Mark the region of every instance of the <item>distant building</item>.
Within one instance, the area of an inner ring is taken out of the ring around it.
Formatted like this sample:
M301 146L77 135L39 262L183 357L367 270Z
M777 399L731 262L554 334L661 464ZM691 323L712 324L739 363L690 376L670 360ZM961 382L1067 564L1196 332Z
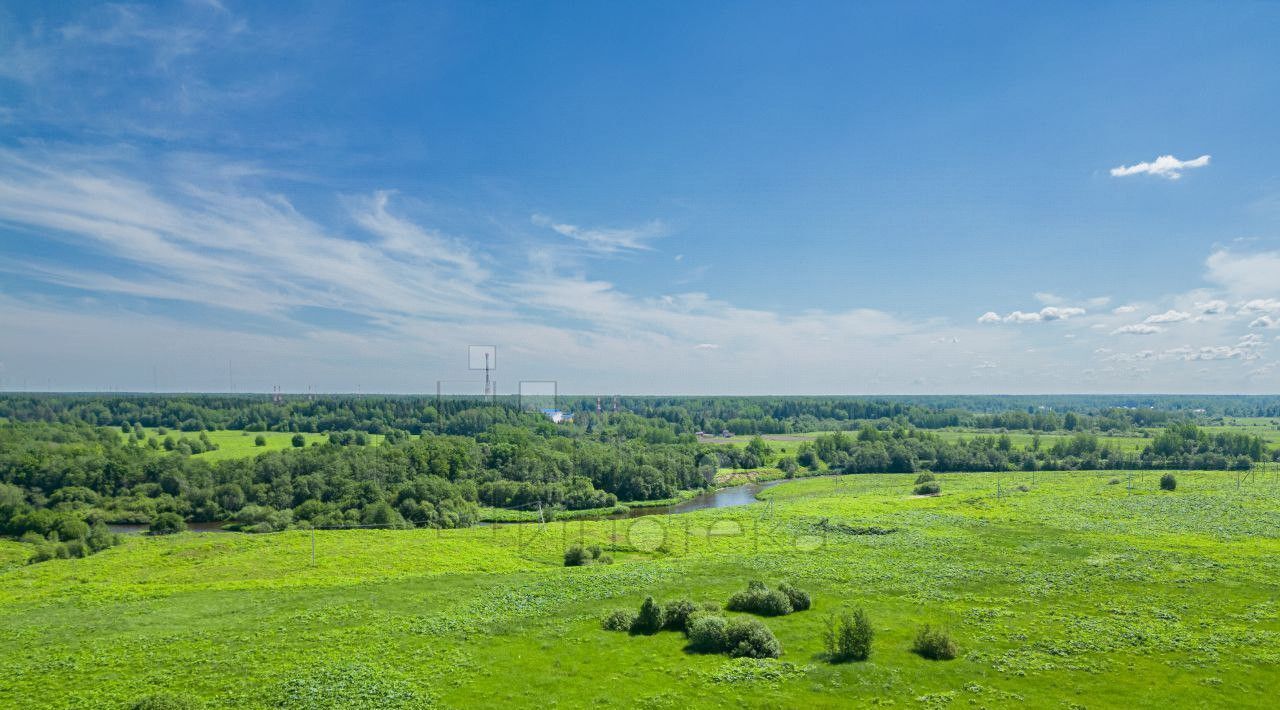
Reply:
M723 429L721 433L721 437L726 438L730 438L734 436L732 432L727 429Z
M573 422L573 413L566 413L556 409L542 409L541 413L548 417L554 424L567 424Z

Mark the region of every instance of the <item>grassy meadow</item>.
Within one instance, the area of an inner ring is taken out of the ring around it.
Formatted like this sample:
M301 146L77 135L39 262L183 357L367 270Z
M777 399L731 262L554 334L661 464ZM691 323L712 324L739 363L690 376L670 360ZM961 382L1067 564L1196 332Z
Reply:
M212 430L206 432L210 442L217 445L217 449L196 454L192 457L209 461L229 460L254 456L269 451L293 448L292 439L295 434L290 432L256 432L236 430ZM167 435L177 440L181 438L196 439L201 432L185 432L169 430L163 436L156 428L144 428L147 438L154 437L162 442ZM303 433L307 446L328 442L328 435L320 433ZM368 434L369 445L379 445L385 437L382 435ZM258 446L255 439L259 436L265 437L265 445ZM127 438L127 434L121 433L121 438Z
M0 640L8 651L0 662L0 707L121 707L149 692L170 691L215 707L799 707L1269 707L1280 673L1280 486L1276 473L1178 472L1176 491L1161 491L1154 473L941 474L942 496L916 497L911 475L863 475L796 480L767 489L753 505L668 516L447 530L292 531L266 535L187 533L169 537L138 537L88 558L21 566L8 562L9 545L0 546ZM722 602L753 579L791 582L813 593L814 609L764 620L783 644L781 660L751 660L687 653L680 633L637 636L601 630L600 619L613 608L636 608L645 596ZM857 606L867 610L877 631L870 661L831 665L823 655L822 632L828 613ZM955 661L928 661L909 652L912 635L925 622L947 626L961 649ZM599 543L614 555L615 564L563 568L563 549L575 541Z

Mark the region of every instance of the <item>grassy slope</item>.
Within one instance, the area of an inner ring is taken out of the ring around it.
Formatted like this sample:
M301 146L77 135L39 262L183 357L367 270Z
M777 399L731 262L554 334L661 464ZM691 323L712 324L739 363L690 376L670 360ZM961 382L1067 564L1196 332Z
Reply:
M218 449L194 455L193 458L215 461L249 457L268 451L292 448L293 433L285 432L250 432L235 430L215 430L206 432L211 442L218 445ZM307 444L328 442L328 434L304 433ZM183 437L197 439L200 432L184 432L169 430L167 436L172 436L175 441ZM370 445L378 445L385 439L382 435L369 435ZM156 437L162 441L166 437L160 435L156 429L145 428L148 437ZM257 446L254 441L259 434L267 440L265 446ZM122 438L127 438L127 434L121 434Z
M1005 474L997 500L994 474L942 474L942 497L911 498L909 476L856 476L792 482L766 491L770 504L668 517L447 531L323 531L317 534L317 566L310 567L310 533L294 532L265 536L213 534L131 539L127 545L84 560L54 561L0 572L0 640L9 651L0 662L0 706L48 707L111 706L152 689L172 689L229 708L295 700L359 707L358 690L370 706L429 699L448 706L581 706L606 703L646 706L848 707L891 702L898 706L1266 706L1265 692L1280 676L1280 515L1280 485L1267 473L1237 491L1233 474L1181 473L1177 492L1161 493L1151 473L1114 486L1105 473ZM614 606L636 606L645 594L721 601L751 578L792 580L815 593L815 610L768 621L787 651L782 660L757 667L718 656L687 655L680 634L635 637L599 630L598 617ZM829 666L819 658L824 614L847 604L864 604L878 628L874 656L868 663ZM928 662L907 653L911 631L924 620L950 624L966 655L952 662ZM616 565L570 569L558 566L564 545L579 538L616 549ZM821 533L822 521L899 528L891 535Z

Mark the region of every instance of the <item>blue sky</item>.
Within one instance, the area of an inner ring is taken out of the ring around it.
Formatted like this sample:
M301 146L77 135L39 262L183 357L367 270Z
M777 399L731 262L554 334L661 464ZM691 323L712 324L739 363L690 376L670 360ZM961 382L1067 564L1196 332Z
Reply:
M520 379L559 379L562 391L658 393L1163 392L1276 392L1280 381L1280 147L1274 121L1280 113L1280 5L1257 3L1030 4L910 3L540 3L100 4L13 2L0 9L0 388L227 390L230 361L240 390L433 392L438 379L466 379L466 345L493 342L501 351L500 390L512 391Z

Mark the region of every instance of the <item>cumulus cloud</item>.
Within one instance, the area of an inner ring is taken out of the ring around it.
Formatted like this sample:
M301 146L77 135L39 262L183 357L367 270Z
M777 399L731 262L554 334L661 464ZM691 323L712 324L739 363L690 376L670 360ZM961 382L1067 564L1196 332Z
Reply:
M1253 298L1280 296L1280 251L1245 253L1223 249L1212 253L1206 260L1206 278L1210 281L1218 284L1224 289L1240 297Z
M694 346L694 350L705 351L710 351L718 349L721 347L717 344L711 343L701 343Z
M1150 162L1142 162L1128 166L1119 166L1111 169L1110 174L1115 177L1120 177L1141 174L1149 174L1172 180L1178 180L1185 169L1202 167L1209 164L1211 156L1206 154L1190 160L1180 160L1170 155L1163 155Z
M1171 309L1161 314L1155 314L1148 317L1143 322L1149 324L1174 323L1184 321L1192 316L1188 313Z
M1194 304L1195 309L1202 315L1216 315L1224 313L1228 307L1227 302L1222 300L1211 300L1203 302L1198 302Z
M1280 299L1253 299L1240 304L1239 311L1242 314L1267 313L1280 312Z
M1280 326L1280 318L1267 315L1263 315L1252 321L1249 325L1250 328L1272 328Z
M1122 305L1112 310L1112 314L1125 314L1132 313L1137 311L1137 307L1132 305Z
M1149 335L1162 332L1163 328L1154 325L1144 324L1133 324L1120 327L1112 331L1112 335Z
M1086 314L1086 310L1076 307L1067 307L1047 306L1041 310L1027 312L1016 310L1002 317L991 311L986 312L977 319L979 323L986 324L1001 323L999 322L1019 324L1063 320Z

